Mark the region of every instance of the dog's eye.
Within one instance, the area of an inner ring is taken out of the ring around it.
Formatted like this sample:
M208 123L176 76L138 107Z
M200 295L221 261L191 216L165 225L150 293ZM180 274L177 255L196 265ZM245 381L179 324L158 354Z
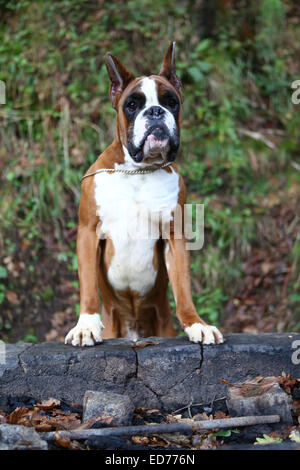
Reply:
M127 108L131 111L133 111L137 108L137 104L136 101L132 100L127 104Z
M175 112L177 110L179 103L177 99L174 95L174 94L167 92L161 99L162 105L167 107L173 112Z
M177 105L178 104L176 99L175 99L171 97L168 100L168 106L172 108L175 108Z

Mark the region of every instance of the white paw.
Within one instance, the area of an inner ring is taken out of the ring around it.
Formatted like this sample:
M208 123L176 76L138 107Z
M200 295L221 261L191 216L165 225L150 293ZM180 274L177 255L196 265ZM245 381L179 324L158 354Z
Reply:
M65 339L65 344L71 344L74 346L92 346L96 343L102 342L102 330L104 326L101 321L99 314L87 314L83 313L85 314L80 314L78 322L76 326L70 330Z
M202 342L200 343L207 344L216 344L223 343L224 339L220 331L216 327L199 323L195 323L189 327L186 327L184 331L186 332L188 336L190 341L197 343Z

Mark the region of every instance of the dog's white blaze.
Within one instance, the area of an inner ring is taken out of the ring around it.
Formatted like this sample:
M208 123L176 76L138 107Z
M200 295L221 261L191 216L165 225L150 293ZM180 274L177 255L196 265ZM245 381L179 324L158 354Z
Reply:
M149 107L156 106L160 106L165 112L164 118L164 122L172 135L176 130L176 122L174 117L170 111L166 108L160 105L158 98L157 89L156 83L154 78L145 77L141 81L141 85L140 89L144 94L146 99L145 106L139 113L135 119L133 135L133 141L134 145L138 147L143 139L146 129L147 116L145 116L145 112Z
M141 86L141 90L144 94L146 98L146 108L148 108L151 106L158 106L160 105L158 100L156 84L155 80L147 77L142 79Z
M144 174L102 173L95 175L95 196L98 214L102 222L101 235L111 237L114 247L114 254L108 272L108 280L116 290L123 290L130 289L142 296L150 290L154 285L157 273L154 268L153 263L154 247L160 235L159 230L159 219L156 215L160 214L163 224L168 224L172 218L172 212L177 204L179 188L179 175L173 169L171 173L162 170L158 170L152 173Z

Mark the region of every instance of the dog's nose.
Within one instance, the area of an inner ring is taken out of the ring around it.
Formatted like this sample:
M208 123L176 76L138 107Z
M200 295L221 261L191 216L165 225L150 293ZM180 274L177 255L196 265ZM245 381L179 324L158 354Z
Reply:
M146 116L151 119L158 119L162 117L165 113L164 109L159 106L152 106L146 110L145 113Z

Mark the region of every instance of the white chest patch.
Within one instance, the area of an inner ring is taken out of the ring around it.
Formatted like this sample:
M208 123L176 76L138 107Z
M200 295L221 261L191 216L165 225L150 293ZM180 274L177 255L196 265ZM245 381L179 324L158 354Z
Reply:
M171 174L163 170L158 170L152 173L146 174L100 173L95 176L95 196L98 214L102 222L101 233L102 237L108 236L112 239L114 247L114 254L108 272L109 283L117 290L124 290L129 289L143 295L153 287L157 274L153 265L154 246L160 235L160 225L164 226L169 225L172 218L172 212L176 206L178 200L179 182L179 176L173 169Z

